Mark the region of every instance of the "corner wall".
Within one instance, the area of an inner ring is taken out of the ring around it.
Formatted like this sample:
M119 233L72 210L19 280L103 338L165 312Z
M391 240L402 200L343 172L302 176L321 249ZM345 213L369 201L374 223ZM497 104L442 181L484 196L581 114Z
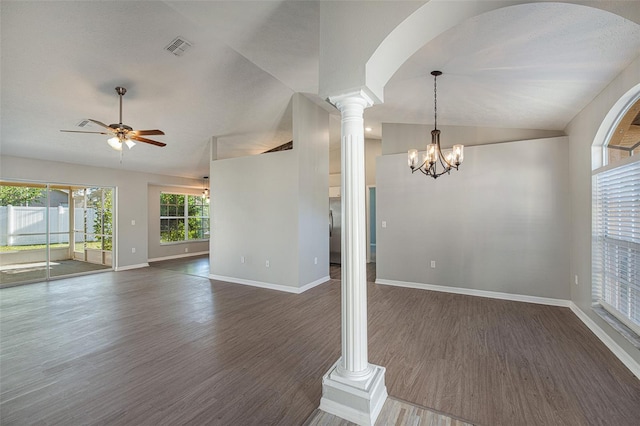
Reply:
M212 202L210 269L212 278L297 293L329 279L328 192L328 113L299 93L293 96L293 129L294 141L292 150L244 157L212 161L210 177Z
M298 241L299 283L311 283L329 276L329 201L328 197L329 177L329 116L327 112L308 100L301 93L293 96L293 132L294 148L297 152L298 194Z
M569 137L570 198L573 212L572 229L572 236L570 248L571 258L571 275L577 275L579 285L570 285L571 299L574 304L629 356L640 366L640 350L636 348L593 311L591 291L592 282L591 271L591 253L592 199L591 194L592 186L592 149L599 127L615 103L632 88L640 83L640 56L622 72L589 104L571 121L565 130ZM601 146L603 141L597 141Z
M566 301L570 296L569 275L570 215L568 161L568 138L554 138L465 147L465 160L460 170L434 180L417 172L412 175L407 165L406 154L384 155L377 160L377 280L399 283L422 284L503 293ZM435 261L436 268L431 268L431 261ZM386 222L386 228L381 227L382 220Z

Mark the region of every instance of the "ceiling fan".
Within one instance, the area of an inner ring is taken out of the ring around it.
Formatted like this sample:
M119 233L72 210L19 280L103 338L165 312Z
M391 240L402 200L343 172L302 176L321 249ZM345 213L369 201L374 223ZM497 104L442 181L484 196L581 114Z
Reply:
M160 130L135 130L131 127L122 123L122 99L127 90L123 87L116 87L115 89L119 96L120 115L119 123L107 125L99 121L91 119L86 119L106 129L107 132L80 131L74 130L61 130L61 132L88 133L100 134L112 136L106 141L110 146L117 151L121 151L124 143L130 149L135 145L135 141L146 143L161 147L167 146L165 143L141 137L141 135L164 135L165 133Z

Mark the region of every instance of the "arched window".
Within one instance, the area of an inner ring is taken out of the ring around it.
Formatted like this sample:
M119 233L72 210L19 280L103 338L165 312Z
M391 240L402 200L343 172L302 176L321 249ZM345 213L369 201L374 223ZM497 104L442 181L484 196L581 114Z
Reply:
M638 335L640 335L640 91L624 107L609 128L602 149L602 166L593 171L593 198L592 285L594 302L614 316Z

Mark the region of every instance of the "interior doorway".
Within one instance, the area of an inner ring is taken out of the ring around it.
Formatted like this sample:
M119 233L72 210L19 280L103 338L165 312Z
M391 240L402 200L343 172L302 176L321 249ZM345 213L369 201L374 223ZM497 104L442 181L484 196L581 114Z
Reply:
M0 286L8 286L112 269L113 249L113 214L114 192L113 188L18 182L0 182Z
M366 188L365 197L366 207L366 254L367 263L376 263L376 187L372 185L368 185Z

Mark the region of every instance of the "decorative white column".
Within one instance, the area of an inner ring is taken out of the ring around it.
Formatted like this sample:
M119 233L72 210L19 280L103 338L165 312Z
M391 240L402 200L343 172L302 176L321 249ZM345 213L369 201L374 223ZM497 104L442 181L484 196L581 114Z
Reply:
M372 105L374 101L363 91L358 91L329 99L340 111L342 116L341 137L342 248L342 356L323 377L323 395L321 400L320 409L361 425L373 425L387 397L387 393L384 381L385 368L367 363L367 291L366 268L366 230L364 130L363 110Z

